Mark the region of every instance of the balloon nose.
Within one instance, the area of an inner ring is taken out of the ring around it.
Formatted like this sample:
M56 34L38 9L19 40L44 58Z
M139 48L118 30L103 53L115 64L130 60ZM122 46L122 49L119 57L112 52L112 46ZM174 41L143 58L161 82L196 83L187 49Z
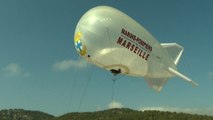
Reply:
M74 40L75 44L75 46L77 50L80 54L81 56L85 56L87 54L91 55L93 57L95 56L91 54L98 54L100 53L96 51L99 51L105 48L109 48L110 46L109 31L106 26L101 19L94 16L89 16L91 17L84 17L81 19L76 27ZM94 52L95 51L97 52Z

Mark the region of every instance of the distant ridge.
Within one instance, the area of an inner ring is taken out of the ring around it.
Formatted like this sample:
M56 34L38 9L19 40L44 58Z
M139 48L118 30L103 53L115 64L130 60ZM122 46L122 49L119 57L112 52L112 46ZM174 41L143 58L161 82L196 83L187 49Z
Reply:
M52 115L51 115L38 111L25 110L21 109L7 109L5 110L1 110L0 113L0 120L51 120L55 117Z
M182 113L171 112L153 111L138 111L126 108L115 108L117 109L112 109L100 111L94 112L89 112L77 113L79 112L73 113L69 113L59 117L53 120L213 120L213 116L201 115L197 115Z
M58 117L53 117L55 116L51 115L38 111L32 111L20 109L16 109L2 110L0 112L0 120L213 120L213 116L201 115L197 115L182 113L171 112L153 111L138 111L126 108L114 108L116 109L112 109L94 112L78 112L68 113Z

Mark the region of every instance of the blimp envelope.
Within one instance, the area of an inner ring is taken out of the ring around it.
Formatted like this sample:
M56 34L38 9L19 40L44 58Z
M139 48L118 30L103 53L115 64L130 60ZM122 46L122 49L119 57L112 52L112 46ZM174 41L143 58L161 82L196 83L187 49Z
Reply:
M102 11L93 12L97 10L94 9L94 11L91 11L85 14L81 19L78 24L76 28L76 34L81 34L81 38L82 46L86 45L86 50L87 54L92 58L89 59L99 66L103 68L105 68L109 70L112 69L122 69L121 71L126 74L133 75L142 76L146 74L147 68L147 62L136 53L140 51L138 46L138 50L134 52L134 51L130 52L131 47L134 42L133 40L130 45L129 45L129 49L126 48L129 42L129 44L130 44L130 42L126 40L126 43L123 43L124 39L131 39L129 38L124 36L121 32L122 32L122 28L124 27L122 21L121 22L119 18L120 18L124 17L118 11L113 14L103 14L101 13L105 11L105 9L101 9L104 11ZM135 30L135 29L132 25L138 26L137 25L133 20L131 24L130 22L131 28ZM119 45L118 41L119 37L122 37L123 41ZM127 27L130 29L130 27L126 26ZM119 32L114 32L114 31L118 31ZM110 12L113 13L114 11ZM136 42L135 45L136 47Z
M176 76L180 77L185 80L193 84L194 85L198 85L190 79L184 75L178 72L176 67L178 63L183 51L183 47L175 43L164 43L160 44L145 28L130 17L124 13L114 8L106 6L99 6L89 10L82 16L77 25L75 30L74 41L75 47L78 52L83 58L92 63L104 69L109 70L115 74L124 74L132 76L143 76L152 88L158 91L160 91L169 78Z

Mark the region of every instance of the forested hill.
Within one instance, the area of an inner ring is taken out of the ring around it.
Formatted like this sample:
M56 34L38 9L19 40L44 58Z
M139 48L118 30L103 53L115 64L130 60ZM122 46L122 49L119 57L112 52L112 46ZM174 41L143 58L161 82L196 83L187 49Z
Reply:
M0 113L0 120L50 120L54 118L54 117L55 116L51 115L38 111L34 111L19 109L10 109L6 110L1 110Z
M75 113L69 113L62 116L54 119L55 120L213 120L213 116L199 115L195 115L183 113L169 112L151 111L147 111L141 112L143 111L137 111L125 108L121 108L123 109L113 109L101 111L93 112Z
M19 109L1 110L0 113L0 120L213 120L213 116L199 115L195 115L183 113L169 112L151 111L147 111L141 112L143 111L137 111L125 108L121 108L123 109L113 109L100 111L94 112L87 112L77 113L79 112L70 113L57 117L52 116L42 112L36 111L30 111Z

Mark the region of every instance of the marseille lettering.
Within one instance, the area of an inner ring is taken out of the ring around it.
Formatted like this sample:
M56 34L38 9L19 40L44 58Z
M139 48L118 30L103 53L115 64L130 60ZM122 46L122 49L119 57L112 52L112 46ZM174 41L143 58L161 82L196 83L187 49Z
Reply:
M150 53L148 53L144 50L143 50L139 47L133 43L132 43L127 40L126 40L121 37L119 37L117 41L117 45L118 44L126 48L136 54L142 58L146 60L148 60L149 54Z
M123 28L122 29L121 31L122 35L123 35L129 38L140 45L140 46L145 48L146 49L150 52L152 51L152 49L151 45L148 44L144 41L132 33Z
M135 54L136 54L143 59L148 60L149 57L152 50L152 46L148 44L144 41L135 35L131 33L123 28L122 27L121 34L118 39L117 41L117 45L118 44L124 47L129 50Z

